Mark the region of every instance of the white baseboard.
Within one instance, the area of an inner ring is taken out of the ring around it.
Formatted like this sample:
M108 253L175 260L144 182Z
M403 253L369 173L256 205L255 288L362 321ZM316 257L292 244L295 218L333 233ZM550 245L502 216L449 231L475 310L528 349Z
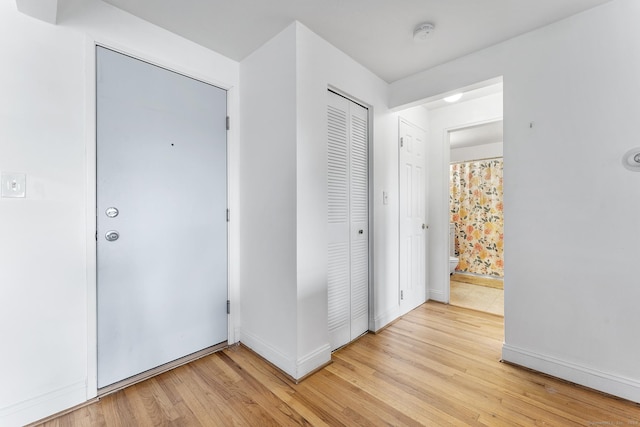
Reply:
M86 402L87 396L86 383L82 381L49 392L35 397L0 409L0 425L9 427L26 425Z
M429 292L429 300L432 300L443 303L447 303L449 302L445 299L447 298L445 291L441 290L436 290L430 289Z
M297 374L293 377L297 380L317 370L331 361L331 348L328 342L326 344L305 356L298 359L296 370Z
M379 331L381 329L400 317L399 307L395 307L388 311L377 316L373 320L373 324L370 329L375 332Z
M564 361L553 357L547 356L505 344L502 350L502 357L504 361L525 367L590 388L629 400L640 403L640 382L630 379L614 375L594 369Z
M289 357L277 349L258 338L245 330L240 328L239 342L246 346L259 355L283 371L291 377L295 378L296 368L296 363L295 359Z
M240 342L249 348L296 380L301 378L330 362L331 358L331 350L328 342L315 350L296 360L287 356L277 349L251 334L241 329L240 334Z

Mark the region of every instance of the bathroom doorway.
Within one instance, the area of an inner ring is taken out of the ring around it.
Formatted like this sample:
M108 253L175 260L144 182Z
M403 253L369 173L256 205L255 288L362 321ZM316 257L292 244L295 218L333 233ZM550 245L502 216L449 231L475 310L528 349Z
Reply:
M449 176L449 230L450 304L504 316L504 266L503 167L502 147L503 143L502 120L491 121L453 129L448 132L448 141L450 153Z
M429 212L431 236L429 250L429 295L430 299L456 305L468 305L465 301L461 302L458 297L461 292L454 288L460 286L467 288L468 284L474 287L462 292L464 296L471 297L478 293L470 290L483 291L478 283L480 278L469 276L496 276L486 272L460 271L456 274L467 273L464 277L457 276L453 279L467 279L464 285L455 285L451 288L451 261L450 245L455 251L455 240L459 230L455 230L453 240L450 236L452 217L450 206L451 176L451 163L459 163L463 161L501 158L503 142L503 88L502 77L498 77L459 89L458 94L453 91L431 97L422 105L427 111L429 127L429 140L430 172L429 197L432 201ZM499 289L500 295L493 299L494 307L504 311L503 298L503 290ZM488 306L475 308L487 310ZM450 240L454 241L453 245L448 244ZM455 263L453 271L459 266ZM466 283L473 279L474 283ZM482 297L486 300L492 297Z
M499 154L472 156L475 160L490 157L502 157L503 84L500 76L459 89L457 94L452 91L433 96L424 100L420 107L425 110L427 135L429 143L428 160L428 171L429 177L427 189L429 203L428 214L428 223L429 239L427 255L428 289L428 299L445 303L452 303L451 297L449 242L451 214L449 205L450 197L450 168L451 158L450 135L461 136L499 128L500 137L494 141L501 146ZM478 151L477 144L461 148L466 152ZM453 304L461 304L454 295Z

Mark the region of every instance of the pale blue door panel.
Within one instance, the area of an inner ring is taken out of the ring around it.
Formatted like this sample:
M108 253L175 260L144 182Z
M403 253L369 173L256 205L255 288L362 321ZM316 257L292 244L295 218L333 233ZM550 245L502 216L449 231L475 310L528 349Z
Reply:
M98 383L100 388L227 340L227 248L226 91L216 87L98 46L97 51L97 151Z

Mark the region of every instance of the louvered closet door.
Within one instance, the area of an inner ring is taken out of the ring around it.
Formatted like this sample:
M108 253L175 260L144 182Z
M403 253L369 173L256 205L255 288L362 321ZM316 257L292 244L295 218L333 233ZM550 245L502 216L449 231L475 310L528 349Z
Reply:
M351 101L350 106L350 149L350 231L351 243L350 248L351 278L351 310L350 314L351 328L350 340L353 340L368 330L368 204L368 161L367 150L368 135L367 110Z
M329 335L332 350L341 347L367 331L368 327L368 146L368 134L367 109L329 91L328 112L328 283Z

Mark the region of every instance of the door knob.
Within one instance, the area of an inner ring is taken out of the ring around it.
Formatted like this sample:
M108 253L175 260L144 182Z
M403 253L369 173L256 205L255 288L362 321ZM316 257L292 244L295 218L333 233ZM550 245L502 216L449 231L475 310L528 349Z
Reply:
M428 229L428 225L427 227L423 222L422 227L423 231L424 229Z
M358 234L363 234L363 230L361 228L359 231L358 229Z
M118 216L119 212L117 208L113 207L110 207L105 210L105 212L106 216L110 218L114 218Z
M107 233L105 235L106 240L109 241L114 241L118 240L119 236L119 234L117 231L111 230L112 231L107 231Z

